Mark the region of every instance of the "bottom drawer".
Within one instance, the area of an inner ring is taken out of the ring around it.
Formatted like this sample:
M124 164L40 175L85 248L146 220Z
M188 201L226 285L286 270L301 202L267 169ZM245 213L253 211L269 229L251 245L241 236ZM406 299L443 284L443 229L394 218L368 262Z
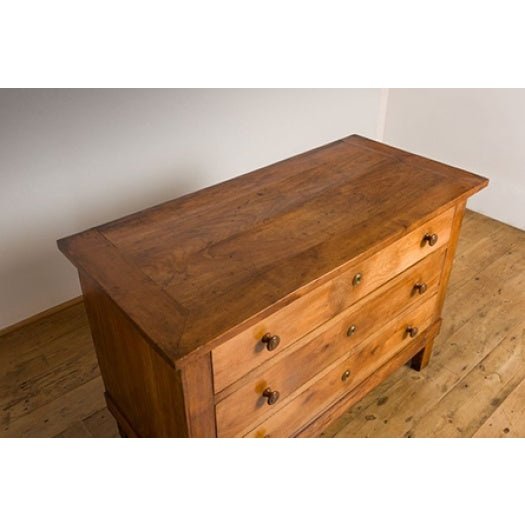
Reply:
M357 353L337 361L325 371L304 385L297 395L277 412L249 432L245 437L288 437L297 432L329 406L350 391L409 343L416 332L409 333L408 328L416 328L418 334L427 329L433 322L437 296L435 295L417 308L407 312L386 325L377 336L369 338Z

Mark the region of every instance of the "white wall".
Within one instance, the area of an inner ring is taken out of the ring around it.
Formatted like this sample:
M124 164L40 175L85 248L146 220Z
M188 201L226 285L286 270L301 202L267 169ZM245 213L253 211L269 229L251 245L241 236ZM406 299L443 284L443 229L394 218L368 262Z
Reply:
M0 90L0 329L79 294L75 269L57 250L55 240L61 237L232 177L352 133L358 133L374 138L381 129L381 90L343 90Z
M489 186L470 200L467 207L525 230L525 89L389 89L384 141L395 146L456 166L475 172L490 178Z

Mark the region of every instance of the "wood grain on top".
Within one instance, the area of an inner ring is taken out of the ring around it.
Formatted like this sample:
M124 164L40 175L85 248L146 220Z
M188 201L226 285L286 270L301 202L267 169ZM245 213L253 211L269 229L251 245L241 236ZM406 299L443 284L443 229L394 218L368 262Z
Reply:
M77 267L95 279L163 355L173 363L197 349L218 341L240 329L243 322L268 313L342 270L345 264L373 253L436 214L487 185L487 179L354 135L270 166L58 241L59 247Z

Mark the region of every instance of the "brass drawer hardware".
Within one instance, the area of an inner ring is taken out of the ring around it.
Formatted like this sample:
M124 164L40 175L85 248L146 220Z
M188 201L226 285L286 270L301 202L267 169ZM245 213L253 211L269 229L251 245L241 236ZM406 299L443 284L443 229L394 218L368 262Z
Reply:
M357 329L356 325L352 324L348 329L347 332L347 336L349 337L353 335L356 331Z
M419 331L417 327L409 325L406 329L406 333L412 338L413 338L417 335Z
M428 245L433 246L437 243L438 239L438 235L435 233L429 234L431 233L426 233L423 238L423 240L422 244L428 243Z
M273 336L269 333L265 333L261 340L261 341L266 344L266 347L268 351L272 351L278 347L280 343L280 337L277 335L273 335Z
M278 391L272 391L270 387L268 387L263 391L262 396L267 398L267 403L268 405L272 405L276 403L278 401L280 394Z
M350 370L345 370L341 378L342 381L347 381L349 378L351 374Z
M427 284L423 282L419 282L414 285L414 290L417 291L420 295L424 294L427 290Z
M356 273L354 277L352 283L353 281L353 285L355 286L359 285L362 281L362 274L360 273Z

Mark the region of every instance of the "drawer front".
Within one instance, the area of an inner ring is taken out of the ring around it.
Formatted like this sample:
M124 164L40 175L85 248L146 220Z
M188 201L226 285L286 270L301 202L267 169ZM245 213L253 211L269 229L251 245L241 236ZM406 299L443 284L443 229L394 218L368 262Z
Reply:
M405 310L423 302L437 291L446 250L441 249L410 268L315 331L305 344L301 340L295 344L274 364L261 371L255 370L251 378L238 389L217 404L216 411L218 435L223 437L240 435L249 428L278 410L287 397L303 384L317 374L333 361L356 350L361 343L376 333L383 325L385 319L393 319ZM274 403L262 394L268 389L279 392L279 399Z
M367 259L353 265L338 276L301 297L212 350L212 358L214 374L214 391L218 393L253 369L272 358L291 344L336 315L404 270L445 245L449 239L454 210L449 209ZM277 347L272 349L272 343L275 339L268 342L263 341L265 334L278 337L280 341ZM425 240L426 234L435 234L437 238Z
M327 372L307 383L295 397L291 396L291 400L277 412L246 434L246 437L288 437L296 433L335 401L349 392L385 363L411 341L411 336L407 332L407 327L417 327L420 334L433 323L437 298L436 294L418 307L402 315L397 319L387 325L381 334L368 340L359 351L332 364Z

